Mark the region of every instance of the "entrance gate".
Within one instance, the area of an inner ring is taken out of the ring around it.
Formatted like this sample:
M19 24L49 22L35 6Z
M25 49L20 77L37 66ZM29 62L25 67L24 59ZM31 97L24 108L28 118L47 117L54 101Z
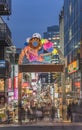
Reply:
M46 64L32 64L32 63L31 64L23 64L23 58L25 57L25 55L28 57L29 49L31 48L32 50L30 50L31 51L31 54L34 51L34 53L33 53L34 55L34 56L37 50L37 48L39 49L39 46L41 47L41 45L40 45L41 43L40 43L40 39L39 39L35 37L35 38L31 39L31 41L29 42L29 46L25 47L21 52L20 56L19 56L19 61L18 61L18 69L19 71L18 71L19 73L18 73L18 123L21 124L23 122L21 121L21 87L22 87L22 72L63 72L64 69L64 65L63 64L54 64L54 63L49 64L49 63L46 63ZM33 48L32 39L34 43L35 41L38 42L38 45L37 45L38 47L35 47ZM32 45L30 46L30 44ZM41 59L41 57L39 57ZM30 48L29 47L30 46Z

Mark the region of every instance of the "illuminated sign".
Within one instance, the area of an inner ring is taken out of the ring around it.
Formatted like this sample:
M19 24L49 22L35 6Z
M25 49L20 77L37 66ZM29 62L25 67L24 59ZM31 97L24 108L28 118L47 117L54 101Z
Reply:
M0 92L4 92L4 79L0 79Z
M79 68L79 64L78 60L76 61L75 61L69 64L68 67L68 74L70 74L76 72Z
M18 100L18 89L15 88L14 91L14 99L17 100Z
M80 88L81 83L79 81L75 81L77 82L74 82L74 86Z
M29 87L29 83L28 82L24 82L22 85L22 88Z
M0 60L0 68L5 68L5 61L4 60Z
M11 91L12 89L12 79L10 77L8 80L8 91Z
M18 87L18 77L16 75L14 78L14 88L17 89Z

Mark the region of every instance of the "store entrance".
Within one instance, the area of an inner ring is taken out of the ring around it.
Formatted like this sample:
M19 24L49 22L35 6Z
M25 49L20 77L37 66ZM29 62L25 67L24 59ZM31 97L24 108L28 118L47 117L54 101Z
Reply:
M18 122L21 123L22 123L22 116L21 112L22 104L22 93L21 95L22 89L22 83L23 73L27 73L25 72L32 73L41 73L39 74L44 73L59 73L63 72L64 68L64 65L58 64L28 64L26 65L22 64L24 65L19 65L19 69L18 80ZM33 104L33 103L32 99L30 103Z
M53 42L46 40L48 39L42 39L40 35L35 33L36 34L33 34L32 38L29 39L27 44L23 50L21 51L18 62L18 70L19 68L18 77L18 121L20 125L22 122L22 111L24 107L22 109L22 93L21 95L22 89L22 85L26 85L27 83L27 82L23 84L22 84L24 80L24 73L34 73L38 73L38 78L39 76L39 74L44 73L55 73L55 74L64 72L64 58L61 52L58 48L54 47L54 43L51 43ZM34 104L32 100L30 102L31 106L32 105ZM32 78L34 76L31 74ZM29 82L32 83L32 80ZM38 84L40 82L39 80ZM29 100L31 98L30 96ZM43 80L44 82L44 77ZM27 91L29 90L24 90Z

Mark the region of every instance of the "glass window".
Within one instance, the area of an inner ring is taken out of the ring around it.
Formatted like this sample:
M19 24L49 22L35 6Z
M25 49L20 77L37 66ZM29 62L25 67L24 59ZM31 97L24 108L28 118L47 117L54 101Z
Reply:
M72 4L70 2L69 8L69 12L71 16L72 10Z
M72 29L70 27L69 32L69 40L73 39L72 38Z

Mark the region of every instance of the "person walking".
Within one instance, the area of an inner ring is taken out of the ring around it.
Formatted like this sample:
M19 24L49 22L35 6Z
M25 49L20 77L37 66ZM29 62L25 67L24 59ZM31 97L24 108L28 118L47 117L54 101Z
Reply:
M24 123L25 121L25 110L23 106L21 108L21 118Z
M53 105L51 108L51 120L54 121L55 115L55 107Z
M69 119L72 123L72 104L70 103L67 107L67 119L69 122Z

